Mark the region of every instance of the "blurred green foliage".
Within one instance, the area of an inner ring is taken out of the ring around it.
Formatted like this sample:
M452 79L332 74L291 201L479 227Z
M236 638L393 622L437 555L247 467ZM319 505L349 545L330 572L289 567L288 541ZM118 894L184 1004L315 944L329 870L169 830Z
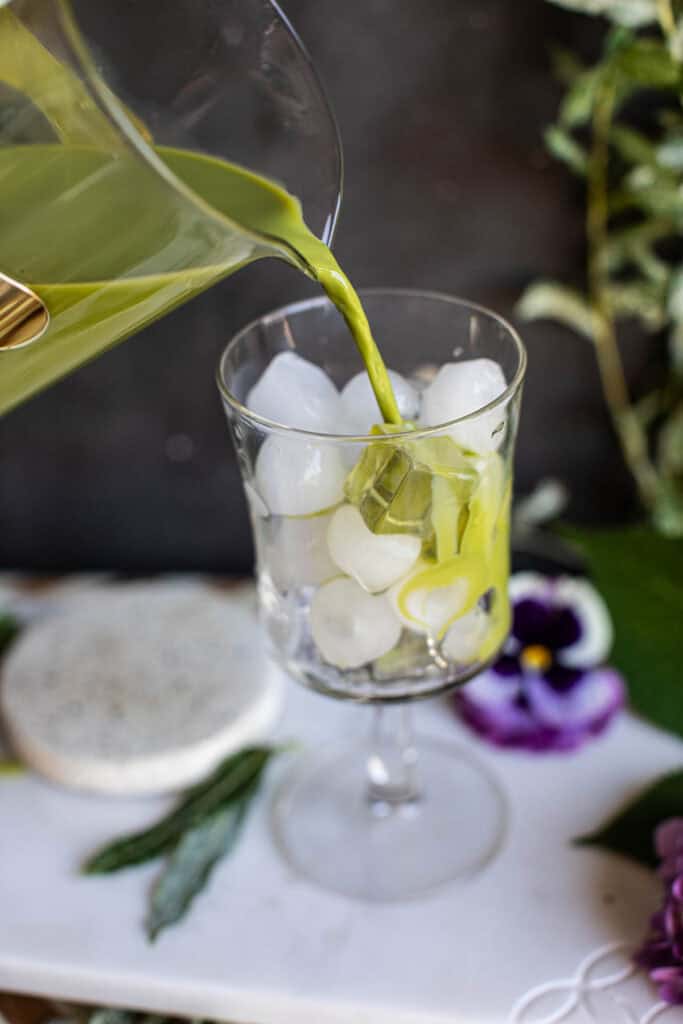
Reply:
M667 536L683 538L683 153L683 4L669 0L548 0L564 8L604 17L605 29L601 57L593 66L584 66L572 53L560 52L555 57L556 71L566 88L555 123L548 128L545 138L549 152L585 181L587 256L585 287L576 290L551 280L532 283L519 302L519 314L528 319L547 317L564 323L593 344L604 393L626 462L633 474L643 506L655 528ZM633 402L626 382L618 339L619 323L635 319L659 344L666 333L669 354L667 375L656 389Z

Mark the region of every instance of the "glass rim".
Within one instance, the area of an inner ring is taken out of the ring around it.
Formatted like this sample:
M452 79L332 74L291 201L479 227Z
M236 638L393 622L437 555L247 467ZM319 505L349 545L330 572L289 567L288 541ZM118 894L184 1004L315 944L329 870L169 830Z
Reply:
M228 224L262 244L298 255L284 240L275 240L241 224L238 220L223 213L201 197L192 187L188 185L160 158L101 76L87 41L81 30L74 13L71 0L61 0L58 10L62 27L81 66L82 72L107 117L136 155L140 158L177 194L223 225ZM328 215L320 237L325 244L331 244L337 225L342 202L344 178L344 163L340 128L326 90L309 53L301 38L277 0L265 0L284 27L310 70L335 136L336 176L336 193L333 209ZM10 6L13 0L3 0Z
M360 298L376 296L393 296L432 299L483 314L503 328L512 340L518 357L517 370L504 391L490 402L464 415L433 426L427 426L412 430L399 431L388 434L338 434L307 430L286 425L259 415L251 410L232 394L224 379L224 364L231 351L245 336L259 325L282 319L289 315L324 306L335 308L326 295L312 297L287 304L252 320L230 339L220 357L216 372L216 383L221 396L238 415L269 432L301 437L307 440L344 443L390 443L396 440L414 440L432 437L460 424L468 422L509 403L521 387L525 376L527 361L526 350L518 332L505 318L484 306L469 300L437 291L420 289L375 287L357 290Z

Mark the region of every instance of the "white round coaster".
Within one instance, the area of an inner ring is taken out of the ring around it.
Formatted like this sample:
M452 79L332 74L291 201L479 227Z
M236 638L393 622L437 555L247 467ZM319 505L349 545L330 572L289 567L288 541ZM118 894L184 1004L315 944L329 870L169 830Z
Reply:
M57 783L93 791L121 794L152 794L188 786L205 776L223 757L245 745L265 739L277 719L282 704L283 678L267 658L256 618L253 586L245 586L223 594L198 583L115 584L68 598L54 615L25 631L10 652L3 671L0 705L12 746L27 765Z

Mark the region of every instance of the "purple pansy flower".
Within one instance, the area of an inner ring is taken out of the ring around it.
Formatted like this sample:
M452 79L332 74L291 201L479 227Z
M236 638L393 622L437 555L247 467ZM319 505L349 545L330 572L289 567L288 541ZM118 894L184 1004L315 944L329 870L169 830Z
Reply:
M497 662L470 682L455 697L456 707L463 720L478 733L498 746L540 751L567 751L576 749L589 738L602 732L625 703L625 687L617 671L602 665L612 644L613 632L609 614L602 598L588 581L571 577L549 578L533 573L518 573L510 578L510 593L513 609L511 633Z
M665 883L665 894L663 906L652 918L650 934L635 957L636 963L645 968L663 1000L674 1005L683 1005L683 818L674 818L660 825L655 834L655 847L662 861L659 872Z

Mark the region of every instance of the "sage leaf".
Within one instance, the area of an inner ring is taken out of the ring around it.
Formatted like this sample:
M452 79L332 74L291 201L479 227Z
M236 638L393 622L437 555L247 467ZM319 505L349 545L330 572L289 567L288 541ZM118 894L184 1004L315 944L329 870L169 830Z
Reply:
M587 154L584 149L565 129L558 125L552 125L546 131L544 137L546 145L550 153L562 162L571 170L579 176L585 176L588 162Z
M236 842L255 788L253 788L240 799L217 811L196 827L186 832L170 855L162 872L152 890L149 913L146 924L148 938L153 942L162 931L177 922L185 916L195 898L205 887L215 866L230 850Z
M82 869L85 874L101 874L114 872L153 859L171 850L185 832L194 828L207 819L213 812L244 795L254 781L259 777L270 757L275 752L274 748L262 746L249 748L227 758L208 779L192 788L174 810L149 829L126 836L105 846L88 859Z
M599 530L564 526L560 530L561 535L576 544L585 556L593 580L607 603L614 622L615 640L611 660L626 677L632 706L645 717L664 729L683 736L683 676L680 671L683 658L683 641L681 630L683 619L683 540L665 537L647 525Z
M683 816L683 770L661 777L640 796L595 832L575 839L575 844L582 846L597 846L629 858L649 867L656 867L658 860L653 842L655 829L668 818Z
M579 292L560 284L547 281L540 281L528 287L516 306L516 314L524 320L553 319L569 327L590 340L594 338L594 320L593 313L586 299Z

